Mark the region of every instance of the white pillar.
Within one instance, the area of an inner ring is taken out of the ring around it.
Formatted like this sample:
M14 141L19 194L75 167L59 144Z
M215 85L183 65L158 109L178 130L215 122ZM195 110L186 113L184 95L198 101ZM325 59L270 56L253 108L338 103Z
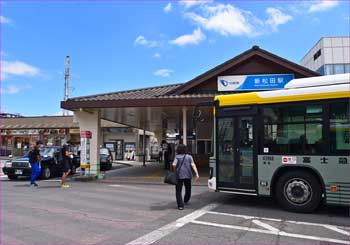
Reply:
M74 121L79 123L79 126L81 131L86 130L91 131L92 136L90 140L90 174L97 175L99 175L100 171L100 161L99 150L100 146L102 143L102 138L100 120L100 111L94 111L90 112L82 111L75 111L74 114Z
M182 108L183 118L182 117L183 125L183 144L186 145L187 145L187 108L185 107Z

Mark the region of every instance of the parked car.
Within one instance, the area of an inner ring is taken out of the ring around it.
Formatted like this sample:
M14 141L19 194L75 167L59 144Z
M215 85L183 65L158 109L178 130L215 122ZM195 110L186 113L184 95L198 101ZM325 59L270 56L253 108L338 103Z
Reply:
M100 169L103 170L110 170L112 167L113 158L110 149L106 148L100 148Z
M59 161L61 152L61 147L55 146L46 146L44 147L40 147L41 163L40 161L41 171L39 177L42 179L48 179L54 176L62 175L62 163ZM7 175L9 179L13 180L18 178L18 176L31 176L31 168L29 162L29 150L25 155L19 158L8 160L3 168L3 172ZM74 156L71 162L71 172L73 175L76 171L76 168L80 165L80 161L78 156Z

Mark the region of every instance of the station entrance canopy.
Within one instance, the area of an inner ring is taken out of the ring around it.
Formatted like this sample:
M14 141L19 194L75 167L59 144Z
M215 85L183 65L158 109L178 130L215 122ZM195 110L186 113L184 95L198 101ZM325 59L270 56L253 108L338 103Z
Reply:
M160 135L164 134L164 130L182 132L183 138L185 143L188 129L198 130L199 124L197 124L197 129L193 129L193 113L195 106L200 103L213 101L215 95L236 92L234 91L226 91L218 88L220 82L224 85L232 84L241 88L245 86L238 86L237 81L250 80L245 78L240 80L232 80L233 77L250 75L268 77L276 76L271 81L276 83L281 75L296 78L300 78L318 76L319 74L304 67L294 63L260 48L254 45L252 48L200 75L185 83L124 91L72 98L61 102L62 109L73 110L78 120L82 131L84 128L84 121L96 117L96 120L101 118L129 126L158 133ZM202 131L212 130L212 109L208 106L202 108L201 119L201 124ZM257 77L253 80L256 86L258 82L265 82ZM81 116L84 112L86 116Z

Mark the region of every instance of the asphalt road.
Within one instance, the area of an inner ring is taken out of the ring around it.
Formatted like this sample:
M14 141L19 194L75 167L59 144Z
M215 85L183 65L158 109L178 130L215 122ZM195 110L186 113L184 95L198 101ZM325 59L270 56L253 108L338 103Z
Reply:
M27 180L10 181L5 177L1 177L1 244L186 244L279 244L350 244L350 227L349 210L345 208L333 207L322 207L314 214L299 214L282 211L270 198L263 198L240 196L230 194L209 192L206 186L194 186L192 198L189 205L182 211L176 209L175 196L175 191L173 186L156 183L142 184L129 183L125 180L121 183L111 181L103 182L70 182L71 187L67 189L60 189L58 179L46 181L39 181L39 188L29 188Z

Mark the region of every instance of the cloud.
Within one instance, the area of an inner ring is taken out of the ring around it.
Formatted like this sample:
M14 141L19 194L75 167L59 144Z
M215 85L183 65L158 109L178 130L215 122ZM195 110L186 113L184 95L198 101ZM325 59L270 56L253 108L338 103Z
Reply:
M30 77L40 75L41 71L37 68L33 66L23 62L19 61L15 61L11 62L7 61L3 61L2 63L2 67L1 74L2 80L9 75L19 76L23 76Z
M188 34L180 36L177 38L168 42L171 44L172 44L180 46L184 46L190 44L198 44L206 38L206 37L202 32L200 28L198 28L194 30L192 34Z
M0 23L3 24L8 23L12 23L12 20L6 17L2 16L0 16Z
M153 41L147 40L144 36L140 35L135 39L134 44L137 45L145 46L149 48L152 48L160 46L160 45L157 41Z
M315 2L309 7L308 12L319 12L326 11L338 5L338 1L334 1L333 0L329 1L317 1Z
M169 3L164 7L164 12L167 13L169 13L172 9L172 5L173 4Z
M156 71L153 73L153 75L158 76L165 77L169 77L172 72L173 74L173 71L169 69L160 69Z
M32 86L28 84L28 85L20 87L19 87L15 85L9 85L5 87L1 87L0 90L1 94L16 94L23 90L32 88Z
M269 17L266 22L267 25L271 26L273 30L277 30L277 27L282 24L284 24L293 19L293 17L287 14L285 14L281 11L278 9L270 7L266 9L266 13L270 16Z
M213 2L213 0L180 0L179 3L181 5L186 8L190 8L197 5L201 5Z
M162 56L158 53L155 53L153 56L153 58L160 58Z
M52 116L62 116L63 114L64 109L63 109L60 111L52 114ZM72 111L66 110L68 116L70 116L74 115L74 112Z
M254 26L263 24L263 22L258 19L251 14L251 12L242 10L231 5L218 4L214 6L203 6L203 11L202 15L197 14L192 12L188 13L185 13L185 17L189 18L202 27L207 30L211 30L219 33L225 36L234 36L240 35L253 36L257 35Z

